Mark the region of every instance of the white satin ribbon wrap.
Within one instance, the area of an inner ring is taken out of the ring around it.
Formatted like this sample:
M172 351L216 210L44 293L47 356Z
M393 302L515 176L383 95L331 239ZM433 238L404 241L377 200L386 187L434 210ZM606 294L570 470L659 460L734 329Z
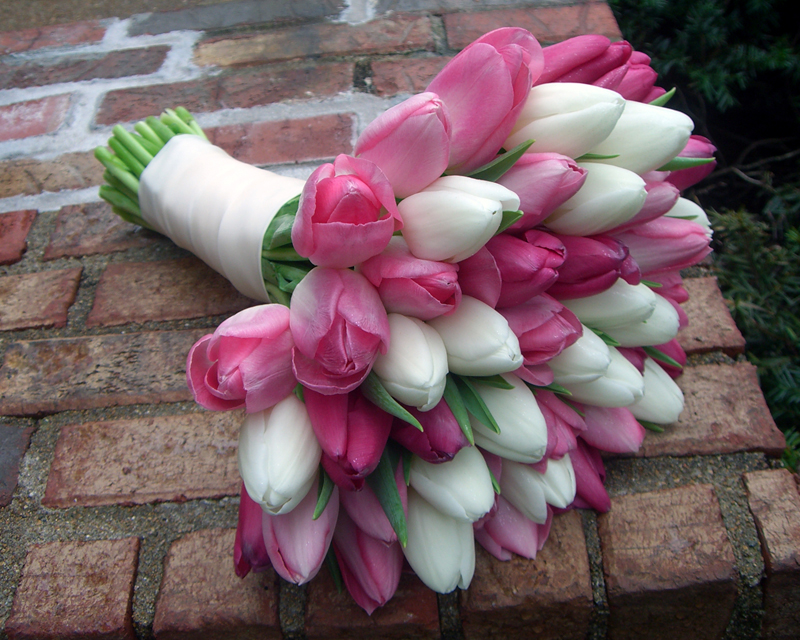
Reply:
M287 201L300 194L304 185L304 180L278 175L235 160L221 149L194 135L179 135L172 138L145 169L140 178L139 199L143 218L157 231L168 237L177 245L190 251L227 279L243 294L258 301L270 302L262 277L261 258L263 237L274 216Z

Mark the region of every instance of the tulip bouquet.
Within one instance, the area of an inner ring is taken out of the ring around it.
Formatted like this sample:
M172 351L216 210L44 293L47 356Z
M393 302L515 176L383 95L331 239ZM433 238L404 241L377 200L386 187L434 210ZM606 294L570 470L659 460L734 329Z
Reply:
M703 210L679 194L713 168L713 146L693 135L691 119L662 105L668 99L644 55L600 36L583 36L544 48L524 29L504 28L486 34L454 57L426 89L385 112L363 131L353 151L317 168L305 183L242 164L209 143L189 113L180 109L136 124L134 135L117 126L108 149L97 150L109 183L100 192L122 217L162 233L208 262L245 294L266 304L243 310L194 345L187 358L187 381L198 403L211 410L246 409L239 439L239 467L243 482L234 559L239 576L271 565L284 579L301 584L313 578L325 562L369 614L392 597L405 563L431 588L441 593L468 587L474 570L475 540L501 561L515 553L532 559L545 543L554 513L575 507L608 510L601 452L635 453L648 429L675 422L683 408L683 395L674 382L686 358L675 338L688 319L680 306L687 296L678 271L707 256L711 232Z

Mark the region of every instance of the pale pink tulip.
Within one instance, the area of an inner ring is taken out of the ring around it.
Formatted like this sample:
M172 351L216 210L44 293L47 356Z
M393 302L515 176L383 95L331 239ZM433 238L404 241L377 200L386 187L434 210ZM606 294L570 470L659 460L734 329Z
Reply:
M340 505L359 528L372 537L381 540L387 544L398 540L397 535L389 521L381 505L377 496L371 488L369 483L365 483L364 488L359 491L340 491ZM395 473L395 480L404 512L407 516L407 487L405 480L402 461L399 461Z
M392 238L386 250L359 265L358 270L375 286L388 313L397 313L426 320L453 312L459 304L462 292L459 285L458 268L455 264L420 259L411 254L403 237L397 236Z
M696 184L713 172L716 165L716 161L710 163L690 168L670 172L667 180L673 184L682 191ZM707 138L699 135L692 135L684 148L677 157L698 158L713 158L716 148Z
M497 182L510 189L520 197L520 210L525 214L508 229L515 231L531 229L539 224L562 204L574 195L584 183L587 171L579 166L572 158L556 153L525 153Z
M453 458L458 451L469 444L453 414L446 402L440 401L435 407L428 411L423 412L411 407L405 407L420 423L424 427L422 431L402 420L395 419L392 427L391 438L401 444L407 449L424 460L433 463L444 462Z
M639 266L642 274L646 279L650 274L655 274L682 269L697 264L711 252L710 243L710 235L703 226L692 221L664 216L653 221L639 225L613 236L628 247L631 256Z
M583 405L584 421L587 429L580 434L580 438L588 444L600 450L615 453L634 453L639 450L646 433L629 409L622 407L599 407L591 405Z
M377 165L367 159L338 155L334 162L322 165L313 172L304 186L291 235L293 245L298 253L316 265L337 268L351 267L381 252L387 245L394 232L403 226L391 184Z
M492 555L502 561L510 560L513 552L523 557L534 559L536 555L543 547L549 534L553 513L551 507L547 507L548 514L545 524L537 524L525 516L501 496L497 496L497 508L493 516L482 521L482 526L475 526L474 536L477 542Z
M605 470L599 451L579 438L577 448L570 452L570 457L576 480L576 497L572 506L578 508L591 508L603 513L610 509L610 499L604 486Z
M386 353L389 342L389 327L387 315L376 290L365 277L348 269L315 268L300 282L293 293L290 314L290 326L295 343L293 354L293 366L296 377L303 385L324 394L346 393L357 387L369 373L378 353Z
M403 564L403 553L399 542L387 543L372 537L357 527L344 511L340 512L333 539L333 546L345 586L355 601L369 614L392 598L398 586Z
M346 490L358 490L363 487L365 479L377 466L390 433L393 417L365 398L358 388L348 394L325 395L307 388L304 392L304 398L313 429L323 451L322 464L337 485Z
M548 439L547 448L544 460L551 459L559 459L572 450L577 446L576 432L583 432L587 429L584 420L576 411L560 400L553 392L542 390L537 390L535 396L540 409L545 419L548 431Z
M259 504L250 498L242 483L240 490L240 502L238 514L238 522L235 536L234 549L234 568L238 577L243 578L252 570L256 572L262 571L271 566L270 561L264 541L262 529L262 510Z
M317 481L308 493L295 509L283 515L274 515L264 512L262 521L264 542L273 567L278 574L289 582L301 585L311 580L319 571L323 563L332 539L339 512L339 490L335 487L328 503L322 514L314 521L313 516L317 501Z
M214 333L203 337L189 351L186 368L188 385L197 403L209 409L219 411L245 407L248 413L256 412L269 408L290 394L297 382L291 368L291 354L294 343L289 328L289 310L279 303L248 308L225 320Z
M450 120L445 105L435 93L425 92L414 96L389 109L370 123L356 141L354 155L371 161L379 166L393 187L395 196L403 198L424 188L443 174L448 165L450 150Z
M492 160L507 138L526 100L533 82L540 75L543 65L542 49L533 35L524 29L508 27L499 29L486 34L469 45L450 61L428 86L427 90L440 96L449 111L452 127L449 168L452 173L467 173Z
M626 246L621 242L609 236L601 235L583 237L579 236L561 236L557 236L566 248L566 258L559 270L559 278L548 290L549 295L562 300L576 299L598 294L612 287L620 277L629 284L636 284L640 281L638 265L632 260Z

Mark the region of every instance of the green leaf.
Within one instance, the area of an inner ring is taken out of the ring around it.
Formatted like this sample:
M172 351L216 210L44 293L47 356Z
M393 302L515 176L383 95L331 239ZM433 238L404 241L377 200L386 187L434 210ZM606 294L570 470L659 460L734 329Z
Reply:
M525 383L535 392L538 388L546 391L550 391L554 393L567 396L571 396L572 394L569 390L562 386L555 383L545 386L537 386L529 383Z
M501 233L507 229L524 216L524 213L521 211L503 211L502 216L502 220L500 225L495 235L497 235Z
M468 177L483 180L495 182L511 168L522 156L534 142L533 140L527 140L506 153L500 155L490 162L469 174Z
M615 154L607 155L599 154L587 153L576 159L576 162L593 161L598 161L617 158L620 154Z
M322 514L326 507L329 501L335 486L333 482L324 469L320 465L317 503L312 518L314 520L318 519Z
M664 433L664 428L658 424L642 420L638 420L642 427L650 431L658 433Z
M679 156L674 158L664 165L656 170L659 171L675 171L705 165L714 162L716 158L701 158L681 157Z
M282 205L269 225L265 233L263 245L263 250L271 250L286 246L291 246L291 231L298 208L300 196L298 195Z
M646 280L641 280L641 283L650 288L657 289L663 287L662 283L655 282Z
M326 565L330 573L336 587L338 593L343 593L344 589L344 585L340 567L334 551L333 547L329 546L325 559Z
M294 389L293 391L297 398L302 402L304 402L304 388L302 384L298 383Z
M404 481L406 486L410 486L410 476L411 464L413 455L409 450L404 450L402 455L403 473Z
M489 470L491 481L495 494L500 495L501 493L501 489L498 481L492 472Z
M309 272L314 267L310 262L306 268L299 267L293 264L284 264L277 262L270 262L278 279L278 285L283 292L292 293L296 287Z
M658 349L652 346L645 346L643 348L646 354L655 360L683 370L683 366L672 358Z
M446 375L446 383L443 397L458 423L465 437L471 445L474 445L474 437L468 412L452 374Z
M501 375L497 374L498 375L477 377L473 376L468 377L471 382L478 383L497 388L508 390L514 389L514 386L506 381Z
M615 347L621 346L619 342L601 330L590 327L593 332L604 341L607 345Z
M664 94L653 100L649 104L655 106L662 106L666 105L676 92L676 88L673 87L672 89Z
M400 458L392 447L386 446L384 450L378 465L373 473L368 476L366 480L370 487L375 493L382 507L402 546L406 547L408 538L406 518L395 479L395 470Z
M412 425L423 432L423 428L419 421L397 402L388 392L382 384L375 373L371 371L360 387L365 397L378 407L390 414Z
M453 375L462 398L467 409L477 420L496 433L500 434L500 428L490 411L470 380L464 377Z

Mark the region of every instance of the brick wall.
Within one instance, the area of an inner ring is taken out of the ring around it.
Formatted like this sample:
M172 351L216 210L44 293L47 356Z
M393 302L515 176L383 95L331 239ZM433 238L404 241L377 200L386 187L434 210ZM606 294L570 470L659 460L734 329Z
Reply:
M744 343L708 270L696 269L688 281L690 327L679 336L691 362L680 382L688 403L679 423L647 438L638 457L606 460L613 509L607 514L573 512L556 518L550 539L536 561L497 562L479 549L475 579L469 591L438 597L411 575L404 577L395 599L369 617L344 594L337 593L325 571L305 589L281 582L271 571L239 580L233 575L231 553L237 506L236 444L239 415L201 412L190 401L184 378L185 355L191 343L249 302L197 260L166 240L118 220L96 194L102 171L91 155L116 122L131 122L180 103L194 112L212 140L242 160L301 178L340 152L349 152L358 133L382 110L423 87L454 52L485 31L510 24L528 28L546 44L585 32L621 36L604 2L548 3L409 0L343 4L319 1L300 3L235 2L173 12L0 33L0 313L0 624L0 638L510 638L791 638L800 626L800 497L794 478L775 462L785 444L766 408L753 367L742 358Z

